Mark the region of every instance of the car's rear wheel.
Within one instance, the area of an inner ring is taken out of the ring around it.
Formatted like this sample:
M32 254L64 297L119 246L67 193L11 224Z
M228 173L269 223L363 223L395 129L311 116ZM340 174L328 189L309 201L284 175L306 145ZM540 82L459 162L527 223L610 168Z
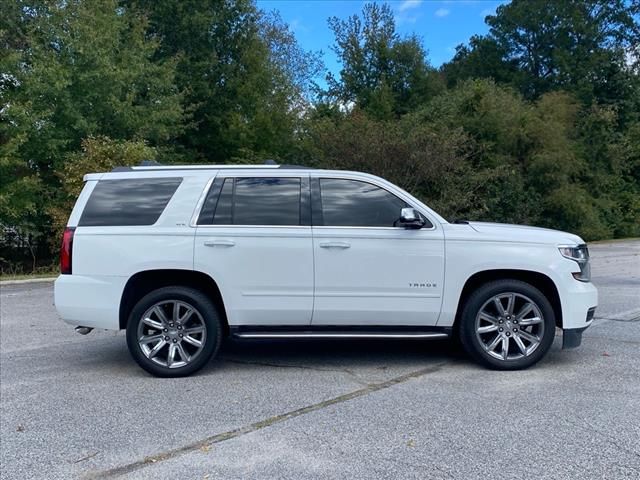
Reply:
M464 307L460 320L460 338L465 349L473 358L484 365L494 369L511 370L527 368L539 361L549 350L555 335L555 319L553 309L547 298L537 289L531 285L522 281L505 279L484 284L470 295Z
M151 374L162 377L178 377L192 374L204 366L218 350L221 339L221 326L219 316L215 306L208 297L199 291L191 288L176 286L158 289L146 295L135 305L130 314L127 326L127 342L130 353L139 365Z

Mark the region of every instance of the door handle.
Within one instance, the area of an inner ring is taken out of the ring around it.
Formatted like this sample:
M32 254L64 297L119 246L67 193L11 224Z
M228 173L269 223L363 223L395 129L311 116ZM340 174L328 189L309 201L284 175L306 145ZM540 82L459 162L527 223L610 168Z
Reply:
M235 245L235 242L231 240L218 239L214 239L212 240L208 240L204 241L204 245L210 247L215 247L219 246L224 247L231 247Z
M346 249L351 247L350 243L346 242L322 242L319 244L321 248L335 248Z

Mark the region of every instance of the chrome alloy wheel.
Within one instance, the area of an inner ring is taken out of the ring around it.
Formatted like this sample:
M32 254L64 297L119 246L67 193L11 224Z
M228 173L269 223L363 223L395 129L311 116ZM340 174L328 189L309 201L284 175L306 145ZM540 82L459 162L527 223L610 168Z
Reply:
M161 366L169 368L178 368L186 366L194 360L202 351L206 341L206 325L201 315L195 307L183 301L173 300L163 300L150 307L144 314L138 325L137 332L138 344L143 354L149 359Z
M475 322L475 332L478 340L488 355L502 361L515 360L530 356L540 345L544 335L544 319L539 306L527 296L513 292L505 292L494 296L484 303L477 314Z

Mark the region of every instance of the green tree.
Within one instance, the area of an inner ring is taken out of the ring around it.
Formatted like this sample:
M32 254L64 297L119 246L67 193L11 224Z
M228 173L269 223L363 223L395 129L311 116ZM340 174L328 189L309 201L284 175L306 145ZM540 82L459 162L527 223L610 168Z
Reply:
M620 0L515 0L498 8L495 15L487 17L486 21L491 30L486 37L473 37L468 47L460 46L454 60L443 69L449 74L449 81L455 82L458 74L464 78L477 77L488 77L516 85L527 98L535 98L551 90L563 89L571 92L582 101L589 104L593 102L611 103L630 98L634 78L633 73L638 64L638 50L640 43L640 2Z
M482 119L479 130L468 130L472 116L459 119L475 140L485 145L489 138L504 146L505 158L494 158L497 165L518 165L518 176L528 190L531 201L523 205L508 201L517 211L524 212L528 207L535 223L579 232L587 238L604 238L623 235L637 235L639 231L640 175L637 162L637 126L640 120L640 3L635 1L571 0L556 2L545 0L515 0L498 8L495 16L486 17L491 30L488 35L472 37L468 46L460 46L454 59L442 68L449 85L464 85L449 92L449 96L455 98L458 92L470 90L466 78L490 78L503 85L510 85L520 91L528 101L519 100L522 117L508 121L522 130L515 145L506 144L511 129L491 133L485 129L493 123ZM505 195L500 191L486 192L493 203ZM509 109L496 113L496 119L509 120ZM483 115L493 118L486 110Z
M584 190L582 183L585 172L585 163L578 153L576 128L579 108L571 96L563 93L550 93L540 98L538 102L532 104L512 89L501 87L490 81L477 80L464 82L454 89L430 102L420 114L422 123L443 124L449 128L460 126L469 138L468 177L463 188L473 193L464 216L488 220L549 226L583 232L589 223L588 219L576 220L560 217L565 206L554 201L567 186L574 186L573 191ZM587 201L585 208L589 209L591 221L599 215L592 202ZM602 234L602 224L598 222L600 230L590 232L591 237Z
M355 110L338 118L320 118L308 129L315 165L330 168L365 171L381 176L401 186L436 207L443 207L442 214L455 214L448 197L457 177L463 173L466 136L458 129L438 128L420 122L418 118L408 115L399 120L377 120L359 110ZM465 197L463 192L458 199Z
M515 223L536 224L539 202L537 193L527 185L523 171L530 154L532 142L527 133L532 113L530 106L514 90L498 86L489 80L464 81L455 88L435 98L417 113L420 122L448 128L461 128L467 137L468 160L465 166L466 176L460 179L459 189L465 191L468 198L457 212L457 217ZM450 202L455 203L455 192Z
M181 146L194 158L217 162L225 162L234 158L261 155L284 155L291 147L299 115L305 104L308 83L319 68L318 56L300 49L288 28L277 15L264 13L258 10L253 1L199 0L174 1L170 0L131 0L128 4L149 16L151 34L162 41L156 56L161 59L178 57L177 78L180 88L185 91L184 108L192 114L192 121L180 139Z
M334 16L328 20L335 37L335 44L333 48L342 64L339 79L335 79L332 75L328 76L329 90L327 95L344 105L355 104L361 109L381 119L386 119L412 111L442 88L441 80L436 72L427 62L426 53L419 38L414 35L404 38L396 32L393 12L388 4L369 3L364 6L361 16L354 15L343 21Z
M600 236L604 238L611 237L640 236L640 122L631 123L623 131L619 127L618 110L611 106L593 106L583 112L577 125L577 130L580 137L580 154L588 168L586 168L583 181L591 202L595 204L600 212L600 217L604 227Z
M20 2L3 1L1 5L0 28L0 224L15 225L23 221L25 216L36 214L37 193L41 185L38 177L20 155L20 150L27 141L26 132L18 126L28 121L26 109L14 109L13 119L10 113L12 106L11 101L15 98L21 84L18 76L21 59L21 52L28 47L27 30L29 18L22 15Z
M175 61L153 61L160 43L147 36L147 21L113 0L56 2L43 0L21 2L9 11L9 18L3 21L2 38L7 49L2 58L3 75L2 90L0 164L3 186L0 204L0 222L23 225L33 225L45 232L50 222L47 212L51 201L55 202L60 179L56 172L61 170L69 153L78 150L83 139L93 135L103 135L116 139L141 139L158 146L167 145L181 132L184 115L180 103L181 95L174 81Z
M468 79L483 78L491 79L500 84L510 84L517 87L521 76L516 60L508 58L508 52L494 39L488 36L473 35L470 39L468 45L463 44L456 46L456 52L452 60L441 67L448 87L453 87L460 82Z

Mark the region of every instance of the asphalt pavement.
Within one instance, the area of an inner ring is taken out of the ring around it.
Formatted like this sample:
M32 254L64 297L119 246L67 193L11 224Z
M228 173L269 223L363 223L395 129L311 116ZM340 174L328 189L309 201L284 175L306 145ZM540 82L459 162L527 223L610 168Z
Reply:
M600 303L593 326L585 332L581 348L562 351L560 335L546 358L529 371L495 372L476 366L450 341L280 341L228 342L219 357L194 377L162 380L148 375L129 358L123 333L95 331L83 338L58 319L54 308L51 282L0 286L0 476L4 479L112 478L251 479L331 479L358 478L475 479L498 478L539 479L640 479L640 241L591 245L594 282L599 287Z

